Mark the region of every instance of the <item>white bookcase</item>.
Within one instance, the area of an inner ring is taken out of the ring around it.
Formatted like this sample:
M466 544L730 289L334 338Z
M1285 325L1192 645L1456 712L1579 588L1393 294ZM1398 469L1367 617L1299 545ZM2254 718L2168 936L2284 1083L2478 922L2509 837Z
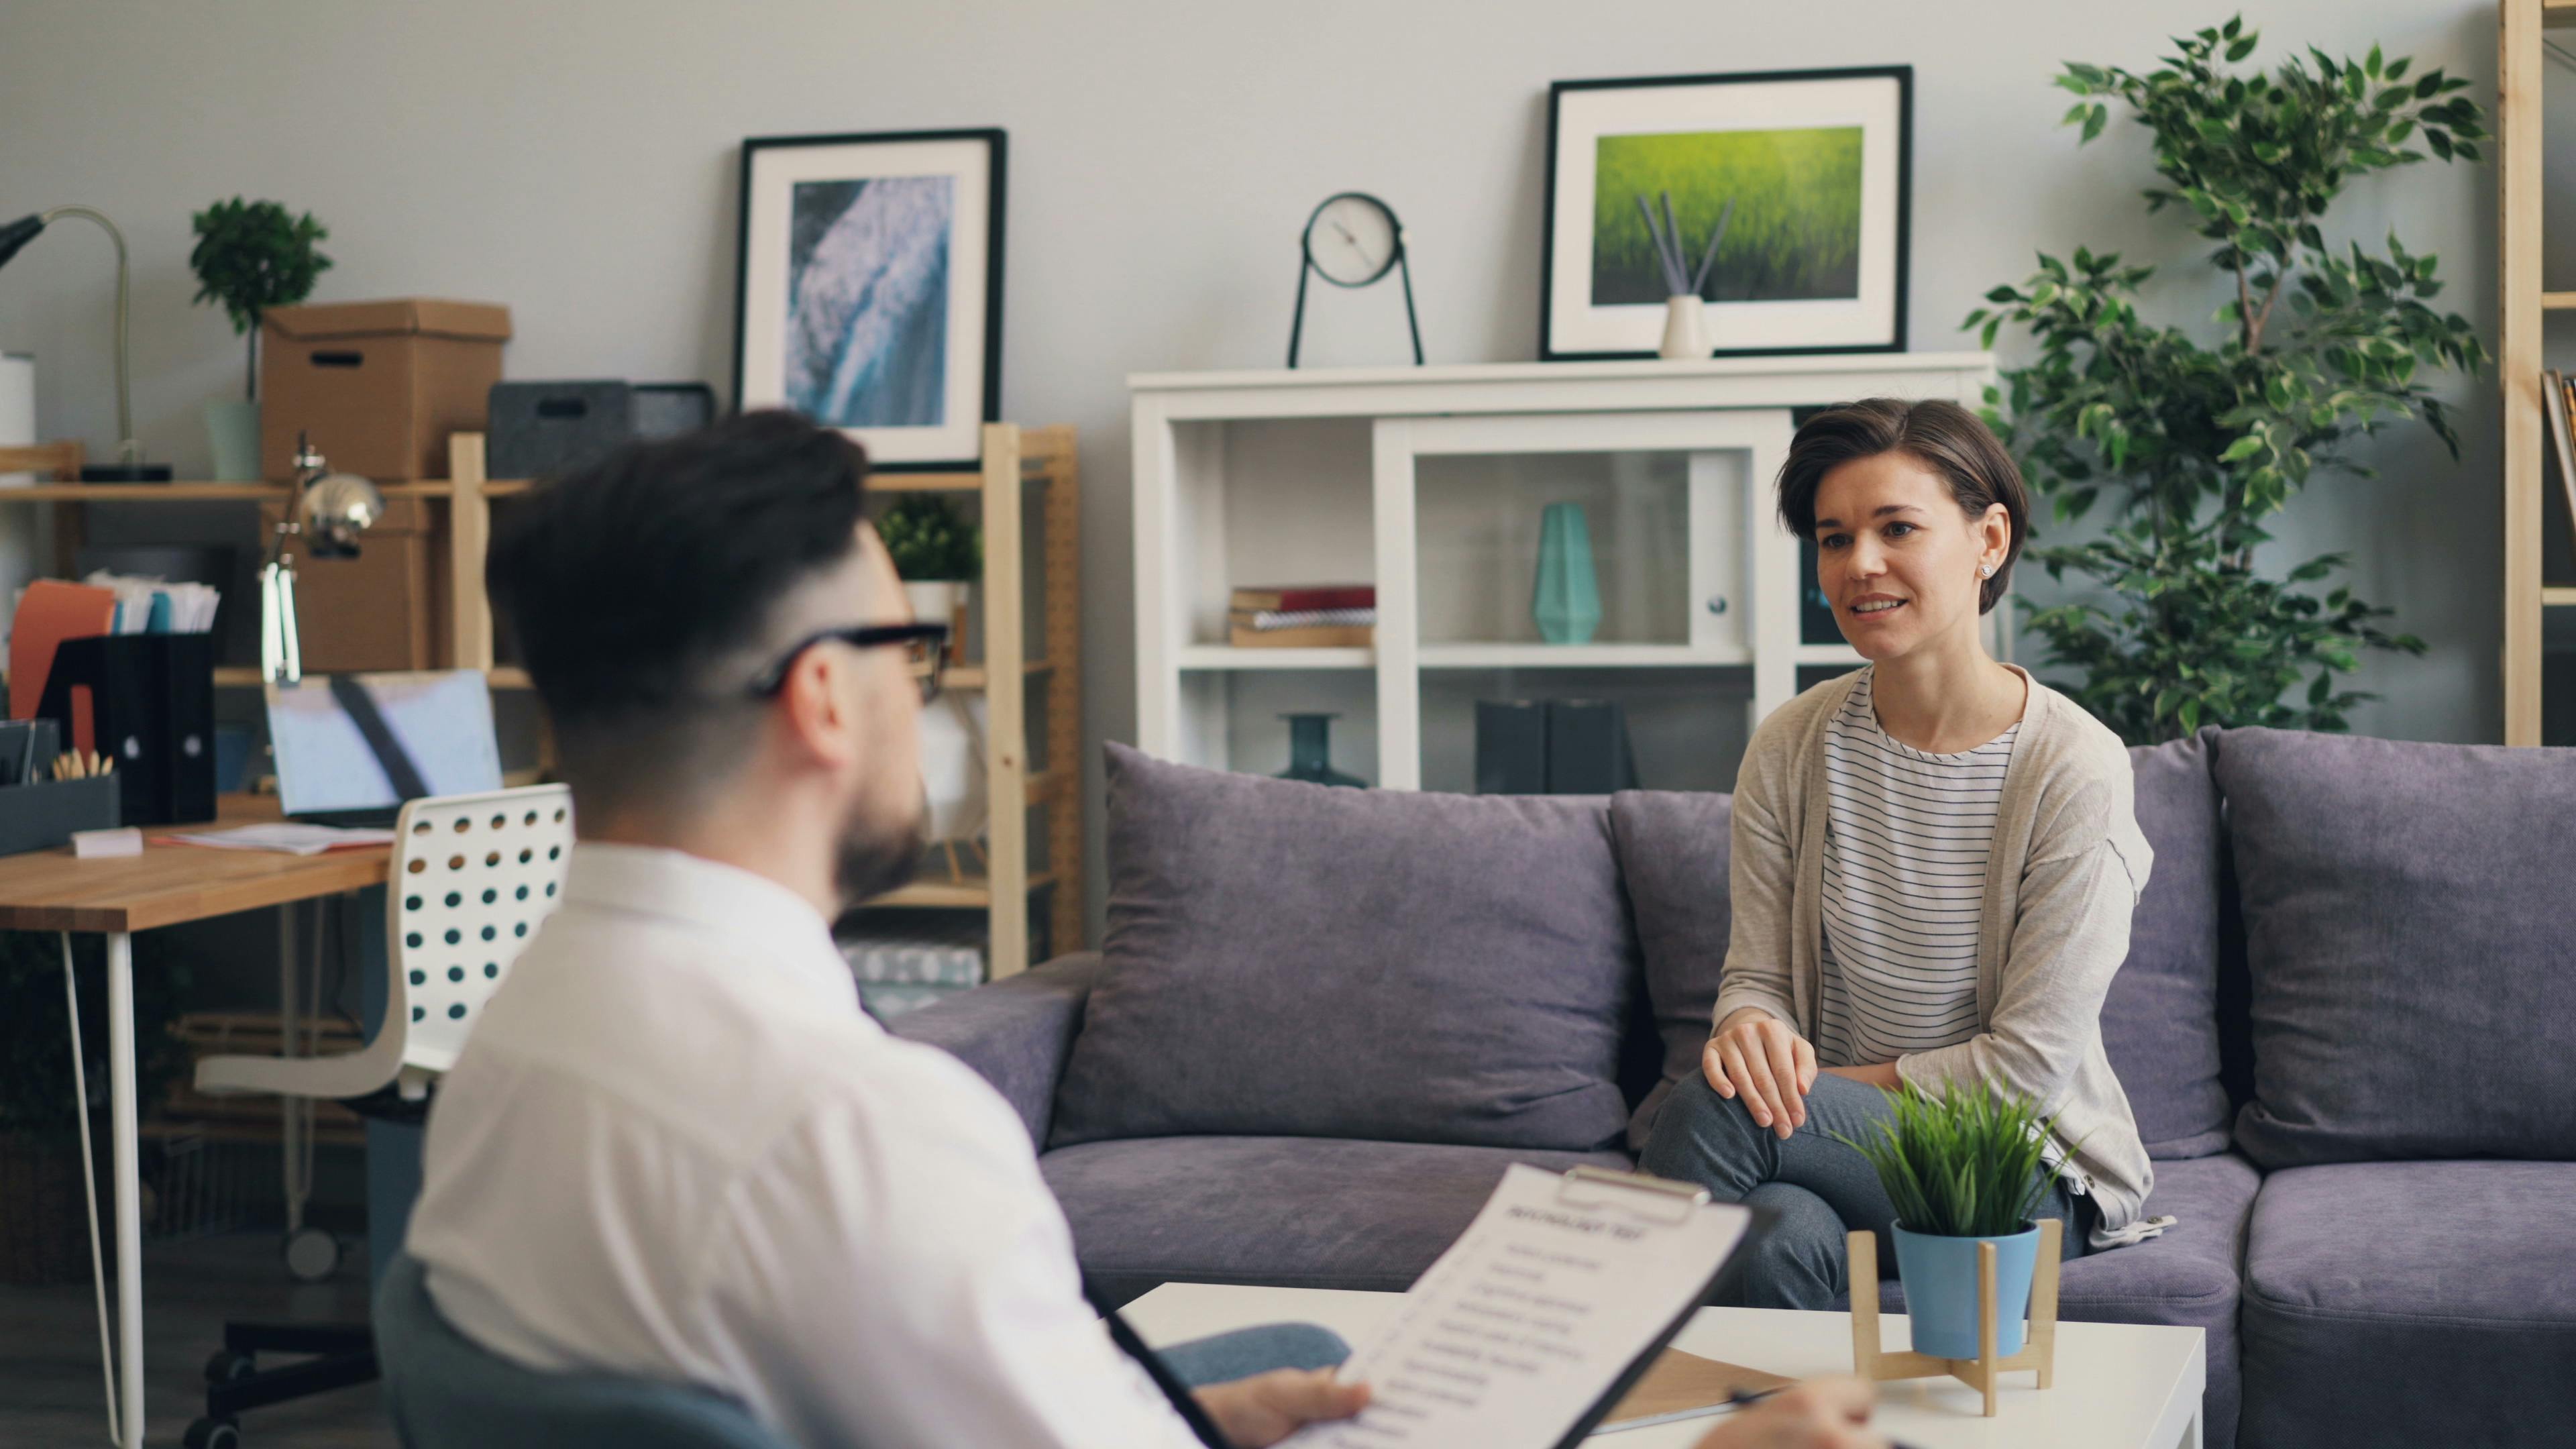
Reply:
M1132 377L1139 747L1187 763L1272 774L1288 763L1288 712L1335 713L1334 764L1383 788L1471 790L1478 699L1598 697L1624 704L1643 783L1654 788L1728 789L1751 726L1801 688L1801 673L1852 668L1859 660L1831 629L1802 622L1802 544L1775 521L1772 488L1800 410L1878 394L1976 403L1993 374L1987 353L1150 375ZM1230 647L1226 611L1235 586L1373 582L1380 615L1373 648L1285 650ZM1584 505L1598 578L1603 622L1588 644L1543 643L1531 614L1543 508L1556 501Z

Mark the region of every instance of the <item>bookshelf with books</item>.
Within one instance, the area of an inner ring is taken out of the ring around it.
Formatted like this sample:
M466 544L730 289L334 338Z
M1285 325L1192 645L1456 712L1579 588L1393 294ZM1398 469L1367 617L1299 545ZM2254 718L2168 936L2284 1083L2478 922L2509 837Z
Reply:
M1648 788L1727 789L1751 725L1816 675L1859 662L1846 646L1802 633L1800 545L1772 517L1770 486L1801 410L1874 394L1978 401L1993 369L1986 353L1862 355L1142 376L1133 379L1139 747L1158 756L1211 767L1275 774L1289 764L1290 715L1331 713L1334 765L1384 789L1478 789L1480 707L1500 701L1602 701L1624 726L1638 780ZM1538 607L1547 558L1590 560L1573 615ZM1583 518L1572 545L1547 521L1566 504Z
M2576 311L2576 293L2562 277L2554 291L2544 273L2548 164L2544 142L2545 32L2576 30L2576 0L2499 0L2499 107L2498 111L2500 379L2503 400L2502 661L2504 739L2508 745L2576 745L2576 477L2569 468L2575 404L2565 374L2549 369L2553 316Z

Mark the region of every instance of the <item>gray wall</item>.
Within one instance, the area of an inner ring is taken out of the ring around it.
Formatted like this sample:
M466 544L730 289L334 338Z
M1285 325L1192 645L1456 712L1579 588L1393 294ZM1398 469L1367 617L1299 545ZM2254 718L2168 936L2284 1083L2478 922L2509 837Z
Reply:
M2140 131L2124 123L2079 153L2048 78L2065 57L2147 68L2170 33L2225 19L2227 3L1865 0L1820 5L1414 0L1262 6L1209 3L544 3L450 0L430 6L259 0L227 5L0 0L0 214L83 201L118 217L134 243L136 416L152 455L203 476L199 404L238 385L239 347L219 313L189 306L188 212L219 196L278 197L332 227L321 299L418 294L501 300L515 311L511 375L726 379L730 367L736 144L743 135L998 125L1012 138L1003 405L1012 419L1080 425L1085 473L1086 695L1094 740L1132 733L1125 375L1133 371L1276 366L1289 328L1297 231L1316 199L1348 187L1387 197L1409 226L1426 348L1434 362L1499 362L1534 356L1546 84L1554 78L1907 63L1917 71L1911 339L1918 350L1961 346L1955 323L1988 286L2026 274L2034 248L2107 247L2195 272L2197 246L2134 200L2150 173ZM2370 660L2360 684L2386 695L2354 721L2368 734L2458 741L2499 738L2496 392L2491 380L2449 384L2470 441L2458 464L2417 429L2378 446L2379 480L2321 479L2280 526L2279 556L2348 548L2356 587L2433 644L2428 658ZM111 446L105 249L67 225L0 272L0 347L38 353L44 430ZM2494 173L2431 164L2355 187L2332 231L2437 252L2453 282L2444 299L2494 334ZM2357 54L2374 42L2468 76L2492 106L2496 9L2484 0L2278 0L2260 10L2267 61L2298 44ZM1394 361L1405 347L1398 297L1324 289L1309 313L1309 365ZM2172 320L2197 323L2221 295L2196 277L2157 294Z

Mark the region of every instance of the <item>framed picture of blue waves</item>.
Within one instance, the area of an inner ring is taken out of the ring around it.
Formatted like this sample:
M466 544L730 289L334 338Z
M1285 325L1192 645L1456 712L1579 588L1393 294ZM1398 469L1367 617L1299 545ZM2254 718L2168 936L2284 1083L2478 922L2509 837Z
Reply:
M739 409L786 407L844 431L863 445L877 468L924 468L976 463L980 456L981 423L998 419L1005 164L1005 133L983 130L750 138L742 146L734 395Z

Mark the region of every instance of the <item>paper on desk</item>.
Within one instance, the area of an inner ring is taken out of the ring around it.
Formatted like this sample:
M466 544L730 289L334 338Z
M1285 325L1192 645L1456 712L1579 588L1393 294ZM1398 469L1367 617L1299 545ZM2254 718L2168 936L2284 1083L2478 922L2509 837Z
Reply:
M395 838L393 830L370 828L344 828L289 822L251 824L217 831L193 832L156 837L157 841L227 849L261 851L308 857L334 850L388 844Z
M1750 1211L1734 1205L1701 1205L1514 1165L1467 1231L1414 1285L1381 1335L1352 1354L1340 1377L1372 1385L1371 1405L1353 1420L1311 1426L1283 1442L1295 1449L1371 1449L1471 1445L1486 1449L1555 1449L1602 1400L1630 1367L1692 1308L1751 1223Z

